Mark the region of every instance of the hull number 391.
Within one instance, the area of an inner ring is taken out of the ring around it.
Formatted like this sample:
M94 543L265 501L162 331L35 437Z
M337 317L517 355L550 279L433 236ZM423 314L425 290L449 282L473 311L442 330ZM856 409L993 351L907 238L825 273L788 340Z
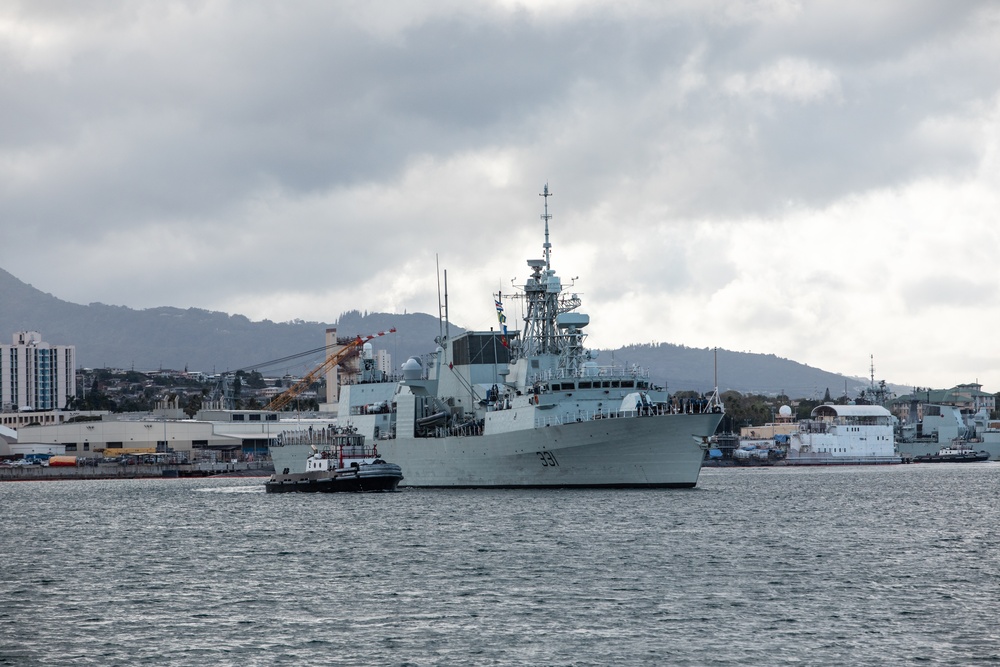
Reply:
M559 465L557 460L553 453L546 450L536 452L536 453L544 467L556 467Z

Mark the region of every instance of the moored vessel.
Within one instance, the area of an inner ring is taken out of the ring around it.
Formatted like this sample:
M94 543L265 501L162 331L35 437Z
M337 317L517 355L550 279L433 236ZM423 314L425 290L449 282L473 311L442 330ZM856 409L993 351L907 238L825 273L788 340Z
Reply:
M797 430L789 435L786 465L885 464L903 462L896 450L892 416L887 409L879 405L836 405L827 403L818 406L812 411L810 419L799 421Z
M929 454L923 454L915 456L911 459L913 463L961 463L986 461L990 459L990 453L985 450L976 451L970 448L958 446L950 446L940 449L937 453Z
M576 311L581 304L578 294L569 293L550 264L548 197L552 195L545 185L543 257L528 260L530 275L514 294L493 294L498 330L465 332L451 337L447 322L447 279L443 323L436 350L424 359L410 358L402 367L403 378L395 383L363 376L341 385L338 419L373 440L385 457L401 465L406 475L403 486L488 488L551 487L695 487L706 449L722 418L723 408L716 391L700 399L679 401L651 379L648 370L632 365L598 364L598 354L583 347L590 316ZM276 470L301 464L301 451L285 444L269 448ZM519 303L524 324L520 331L507 331L506 311L509 303Z

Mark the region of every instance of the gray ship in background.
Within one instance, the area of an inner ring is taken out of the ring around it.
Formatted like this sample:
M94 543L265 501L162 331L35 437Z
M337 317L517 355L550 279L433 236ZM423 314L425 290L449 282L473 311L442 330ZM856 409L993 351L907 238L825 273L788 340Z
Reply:
M989 419L989 410L981 409L974 413L970 413L955 406L925 403L920 406L921 420L901 424L897 441L897 447L900 454L907 459L935 454L944 447L956 447L988 452L990 460L1000 460L1000 421ZM917 407L913 405L910 414L917 415Z
M707 448L724 412L717 391L702 399L678 401L652 382L645 368L599 365L596 353L584 348L589 316L576 311L581 304L577 294L569 294L550 264L548 185L545 190L543 258L528 260L531 275L514 295L494 294L499 330L465 332L452 338L447 331L447 273L445 277L444 319L436 350L422 360L413 356L402 365L402 378L391 380L375 369L369 343L362 348L358 375L342 379L338 408L338 425L364 435L384 458L401 466L405 478L400 486L475 488L559 487L695 487ZM300 472L311 452L307 445L281 444L269 448L276 469ZM523 300L524 329L507 332L504 300Z
M990 414L996 403L992 396L982 393L978 384L960 385L950 390L914 389L913 393L898 399L888 388L885 382L875 383L874 378L874 362L872 362L871 388L861 391L858 403L892 408L898 416L892 415L896 451L904 462L937 454L944 448L964 451L987 451L991 460L1000 460L1000 420L990 420ZM930 399L933 394L938 401L958 401L961 405L934 402Z

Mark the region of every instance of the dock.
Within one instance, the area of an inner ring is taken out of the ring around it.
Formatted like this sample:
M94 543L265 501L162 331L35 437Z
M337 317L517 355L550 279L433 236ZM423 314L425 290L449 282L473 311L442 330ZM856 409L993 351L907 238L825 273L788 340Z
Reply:
M216 477L268 477L275 471L270 461L254 461L233 463L213 462L206 462L183 464L171 464L167 463L143 464L100 463L96 465L87 465L50 467L41 465L19 466L0 466L0 481L34 481L57 480L166 478Z

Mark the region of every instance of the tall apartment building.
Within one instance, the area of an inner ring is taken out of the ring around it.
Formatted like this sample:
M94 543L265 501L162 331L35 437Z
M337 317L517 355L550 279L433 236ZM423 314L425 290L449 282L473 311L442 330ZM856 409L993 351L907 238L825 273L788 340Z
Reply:
M64 408L68 400L76 395L75 371L76 365L75 346L53 345L43 342L40 332L23 331L13 334L13 345L0 344L0 407L5 410L29 408L35 410L52 410Z
M328 405L335 406L339 399L339 382L338 367L335 365L325 373L326 387L326 402ZM327 356L337 353L342 349L342 345L338 343L337 332L337 328L327 328L325 337L326 351Z
M392 365L392 355L386 350L376 350L376 368L387 376L392 376L394 372Z

